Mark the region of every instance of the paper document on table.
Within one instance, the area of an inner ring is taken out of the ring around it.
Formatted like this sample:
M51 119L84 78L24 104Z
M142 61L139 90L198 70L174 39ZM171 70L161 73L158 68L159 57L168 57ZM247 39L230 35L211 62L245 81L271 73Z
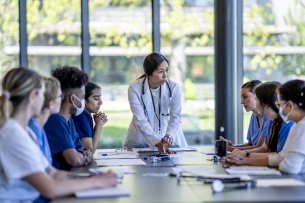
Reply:
M179 153L175 154L170 154L168 155L172 158L192 158L196 157L192 154L188 153Z
M94 155L94 159L135 159L139 158L139 155L136 153L109 153L99 152L95 157Z
M246 169L244 170L236 169L238 170L233 169L229 168L231 169L226 169L226 172L232 175L281 175L280 171L273 169L266 169L258 170L260 169L254 170L250 170Z
M119 186L108 188L95 189L84 191L74 193L76 194L74 195L78 198L86 198L103 197L112 197L129 196L130 194L130 193L125 187L118 185Z
M146 165L146 163L140 159L102 159L100 160L96 160L97 165L100 166L123 166L140 165Z
M205 151L201 152L202 154L211 155L215 155L215 151ZM228 155L233 153L229 151L228 151L227 152L226 154Z
M230 169L237 170L269 170L270 168L266 166L230 166Z
M182 147L180 148L169 148L169 149L177 152L188 151L197 151L197 149L196 148L186 147ZM132 148L132 151L135 152L158 152L158 150L157 149L153 149L153 150L150 148Z
M94 173L96 174L100 174L105 173L108 171L112 171L116 173L123 174L132 174L136 173L136 171L126 168L118 167L120 168L109 168L102 167L98 168L90 168L89 170Z
M305 186L305 183L295 179L291 178L286 178L284 179L257 179L257 187L263 187L280 186Z

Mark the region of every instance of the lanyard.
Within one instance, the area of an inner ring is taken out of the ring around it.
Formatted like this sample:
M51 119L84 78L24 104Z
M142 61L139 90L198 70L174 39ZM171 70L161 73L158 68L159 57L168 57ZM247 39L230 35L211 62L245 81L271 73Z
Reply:
M154 101L152 93L151 88L149 88L151 96L153 106L155 115L159 122L159 132L161 135L161 124L160 119L161 105L161 87L160 85L159 98L159 104L158 102L159 108L159 118L156 113Z

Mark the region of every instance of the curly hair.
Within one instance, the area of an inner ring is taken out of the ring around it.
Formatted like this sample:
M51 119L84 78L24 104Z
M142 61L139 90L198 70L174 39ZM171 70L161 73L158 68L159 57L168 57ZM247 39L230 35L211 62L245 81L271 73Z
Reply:
M87 73L86 73L82 70L81 70L76 67L74 67L66 65L67 66L60 66L54 70L52 72L52 76L56 78L60 81L61 87L62 90L69 89L80 88L88 83L89 78Z
M77 90L78 89L86 85L87 84L89 79L88 74L81 70L76 67L65 65L67 66L60 66L54 70L52 72L52 76L58 79L60 83L62 92L64 97L61 99L64 100L68 97L65 96L72 94L75 94Z

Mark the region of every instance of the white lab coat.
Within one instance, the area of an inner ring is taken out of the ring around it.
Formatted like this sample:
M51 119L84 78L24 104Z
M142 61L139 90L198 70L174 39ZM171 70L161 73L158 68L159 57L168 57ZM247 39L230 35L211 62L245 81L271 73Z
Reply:
M154 123L159 122L155 115L152 100L153 102L149 89L148 79L145 79L144 88L144 95L142 95L143 78L137 80L129 86L128 91L128 98L131 110L133 114L132 120L129 127L127 136L124 145L125 148L138 148L147 147L154 148L157 143L168 133L173 139L173 146L187 147L187 143L185 139L184 135L180 127L181 122L181 93L178 84L171 80L167 78L169 85L172 92L172 96L170 99L169 90L166 83L161 86L161 109L160 113L161 125L161 135L154 132ZM144 109L143 102L145 104L148 116L146 116Z

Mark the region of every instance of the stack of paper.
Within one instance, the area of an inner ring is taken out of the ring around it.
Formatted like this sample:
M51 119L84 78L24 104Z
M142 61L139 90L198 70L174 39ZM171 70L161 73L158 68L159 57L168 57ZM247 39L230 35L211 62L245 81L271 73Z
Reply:
M74 193L76 194L74 195L78 198L86 198L103 197L112 197L129 196L130 194L130 193L125 187L118 185L119 186L109 188L101 189L95 189L84 191Z
M158 150L157 149L153 149L153 150L150 148L132 148L132 151L135 152L139 153L140 152L158 152ZM186 147L183 147L179 148L169 148L169 149L177 152L188 151L197 151L196 148Z
M100 166L123 166L140 165L148 165L145 162L140 159L102 159L100 160L96 160L97 165Z
M304 186L305 184L305 183L298 180L296 180L292 178L286 178L284 179L257 179L257 187L262 187L279 186Z
M237 175L272 175L281 175L280 171L266 167L248 166L231 166L230 168L226 169L226 172L230 174Z
M123 152L99 152L95 157L94 155L94 159L134 159L139 158L139 157L138 153L128 152L127 153Z

